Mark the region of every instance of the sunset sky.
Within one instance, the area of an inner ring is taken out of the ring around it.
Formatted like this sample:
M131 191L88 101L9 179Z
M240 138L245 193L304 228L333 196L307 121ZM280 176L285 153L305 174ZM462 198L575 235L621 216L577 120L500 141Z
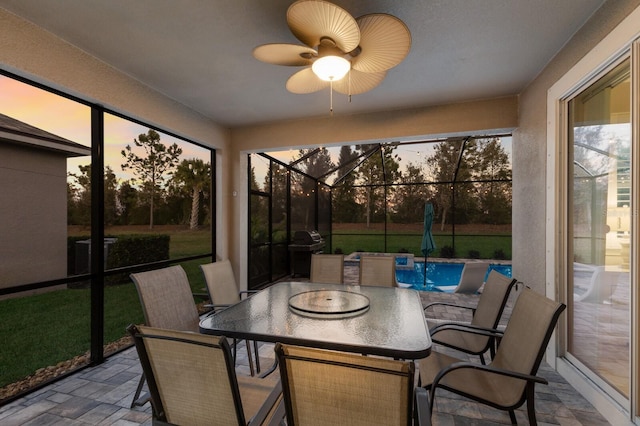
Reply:
M90 121L90 107L4 76L0 76L0 113L69 140L90 147L91 136ZM127 180L133 176L128 172L123 172L121 166L124 159L121 154L126 145L133 145L133 140L139 135L148 132L148 128L109 114L105 114L105 164L111 167L120 180ZM210 161L210 154L207 150L160 132L162 142L166 145L177 143L183 150L181 159L199 158L206 162ZM89 157L81 157L68 159L68 172L76 173L78 164L87 164L91 161ZM143 151L137 151L140 155Z
M90 146L90 108L82 104L0 75L0 113L8 116L85 146ZM143 133L147 133L148 128L109 114L105 114L105 164L110 166L121 181L134 177L128 172L124 172L121 167L124 159L121 154L126 145L133 145L133 140ZM417 166L425 164L425 159L434 153L435 143L399 145L393 153L401 157L401 170L409 163ZM184 150L181 159L199 158L208 163L210 159L209 151L165 134L161 133L161 141L167 145L177 143ZM268 154L287 164L298 156L298 149L268 152ZM268 162L257 156L253 156L253 163L259 183L268 169ZM88 164L91 159L87 157L68 159L68 172L76 173L78 164ZM502 137L502 143L507 155L511 156L511 137ZM334 164L338 162L340 147L328 148Z

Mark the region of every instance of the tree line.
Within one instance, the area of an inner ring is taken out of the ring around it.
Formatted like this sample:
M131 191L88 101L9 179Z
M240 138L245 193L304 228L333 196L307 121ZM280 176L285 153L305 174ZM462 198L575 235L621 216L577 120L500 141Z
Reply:
M291 187L292 219L307 226L313 223L311 216L315 210L316 177L322 180L332 177L334 182L331 191L332 219L334 223L380 223L386 220L395 223L417 223L423 221L424 205L427 201L434 205L435 219L442 229L447 224L481 223L498 225L511 223L512 175L509 157L498 138L445 141L436 144L432 155L426 157L422 164L410 160L402 170L401 160L395 144L342 146L339 153L338 161L334 163L327 148L301 149L293 161L294 169L291 173ZM271 173L263 184L273 192L273 204L274 213L284 204L286 179L278 178L278 174ZM325 203L322 193L318 195L319 204ZM255 180L251 183L254 188L259 186ZM274 220L281 216L276 214Z
M183 150L175 143L168 146L162 143L160 135L150 128L146 134L141 134L121 151L123 162L120 166L122 171L130 171L133 177L120 183L110 165L105 166L104 175L104 225L148 225L151 230L156 225L170 224L188 225L191 230L210 223L211 166L209 162L194 158L190 159L180 159ZM91 165L79 165L79 172L68 174L70 178L67 182L68 225L90 225L92 192L91 177Z

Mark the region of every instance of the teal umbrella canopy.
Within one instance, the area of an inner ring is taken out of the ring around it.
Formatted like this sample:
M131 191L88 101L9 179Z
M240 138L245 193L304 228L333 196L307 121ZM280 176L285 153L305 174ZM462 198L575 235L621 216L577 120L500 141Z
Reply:
M436 249L435 240L434 242L432 231L432 227L434 215L434 211L432 203L425 203L424 220L424 226L422 242L421 246L421 250L422 254L426 257L433 251Z

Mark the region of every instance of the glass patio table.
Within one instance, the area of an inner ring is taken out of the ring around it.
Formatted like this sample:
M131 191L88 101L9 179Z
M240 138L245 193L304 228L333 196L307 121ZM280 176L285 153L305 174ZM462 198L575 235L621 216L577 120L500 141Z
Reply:
M199 330L203 333L257 341L280 343L413 360L427 357L431 350L431 341L418 291L400 288L323 284L304 282L282 282L269 287L242 301L201 321Z

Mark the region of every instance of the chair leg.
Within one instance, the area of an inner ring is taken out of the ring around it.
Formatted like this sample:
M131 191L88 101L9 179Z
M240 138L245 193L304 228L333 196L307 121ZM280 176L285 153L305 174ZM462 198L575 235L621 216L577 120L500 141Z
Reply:
M414 409L414 420L413 424L416 426L431 426L431 413L429 409L429 398L427 390L421 387L415 388Z
M245 340L247 352L247 356L249 364L250 369L250 373L252 377L255 375L255 371L253 358L251 354L251 343L249 340Z
M141 376L138 384L131 404L130 407L132 409L136 406L142 406L147 403L150 399L151 398L145 395L142 399L140 395L145 382L145 377L144 372Z
M486 365L486 360L485 362L484 354L480 353L482 354L479 354L480 360L482 365Z
M260 367L257 342L253 341L256 361L256 366L254 369L254 362L251 353L250 341L245 340L250 371L250 375L254 376L255 374L260 372ZM234 367L236 364L237 352L237 348L238 340L234 338L233 341L232 353L234 362Z
M526 391L527 407L528 416L530 425L533 426L537 425L536 415L535 410L535 387L534 383L528 383Z
M258 345L257 341L253 341L253 351L254 349L255 360L256 374L259 374L261 370L259 352Z
M232 350L232 355L234 363L234 368L236 365L237 345L237 339L235 338L233 339Z
M516 415L515 417L515 412L513 410L509 410L510 422L511 420L512 425L516 425L517 424Z

